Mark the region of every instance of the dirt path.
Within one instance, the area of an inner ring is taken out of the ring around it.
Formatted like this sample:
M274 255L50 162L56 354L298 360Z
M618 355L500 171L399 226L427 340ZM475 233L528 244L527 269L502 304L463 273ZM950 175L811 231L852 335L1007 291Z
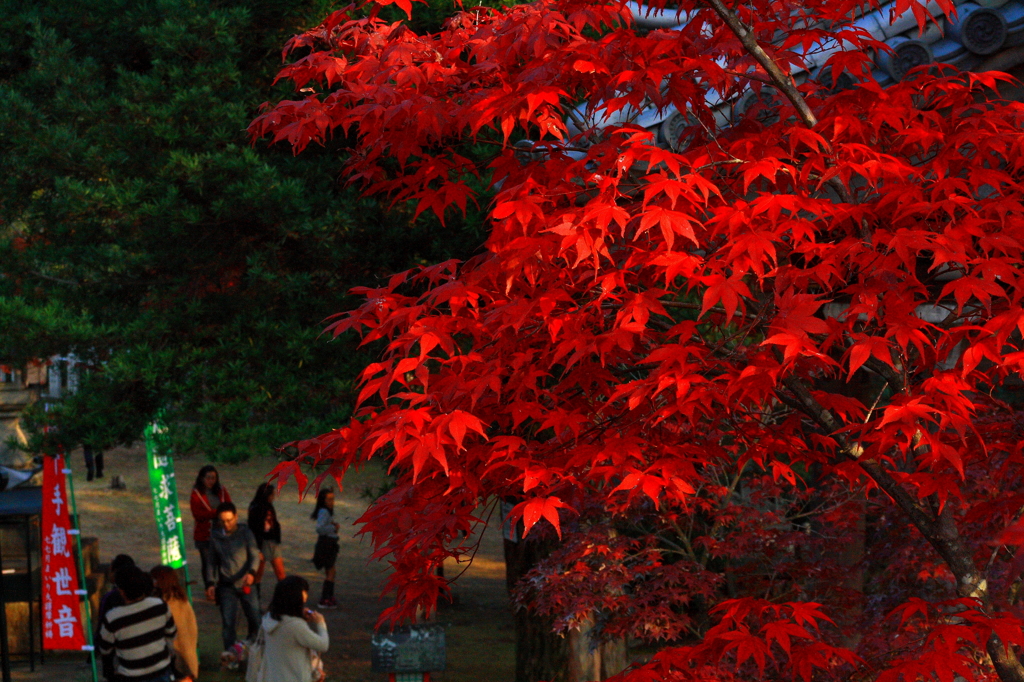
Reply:
M340 682L382 682L387 676L370 670L370 638L376 619L387 603L378 599L380 587L387 574L387 565L369 562L370 542L352 537L352 524L369 504L362 491L383 481L383 469L372 465L347 477L344 490L336 497L335 517L342 525L341 549L338 560L337 597L342 608L325 613L332 643L324 661L329 680ZM484 537L475 561L456 584L457 606L441 610L438 619L446 628L448 670L430 677L438 682L512 681L514 669L512 622L507 605L500 534L491 529ZM129 553L145 570L159 563L159 549L143 449L136 447L108 452L105 479L91 482L75 479L83 536L98 536L101 561L107 562L118 553ZM316 537L311 518L312 497L300 502L293 483L289 485L275 503L282 526L282 554L287 572L302 575L311 582L311 602L319 597L322 579L309 560ZM195 590L195 607L200 629L201 679L205 682L239 682L244 675L219 670L220 630L218 610ZM243 515L254 491L274 464L270 459L252 461L242 465L218 465L222 479ZM32 675L21 665L14 675L17 681L75 682L88 679L88 671L79 657L53 656ZM175 460L179 495L193 579L198 572L199 557L191 542L193 523L187 507L195 473L206 461L185 457ZM263 607L267 605L276 580L269 571L262 581ZM123 491L110 490L107 483L112 475L123 475L129 488ZM456 575L463 566L446 566L447 575ZM76 473L83 469L80 459L71 459Z

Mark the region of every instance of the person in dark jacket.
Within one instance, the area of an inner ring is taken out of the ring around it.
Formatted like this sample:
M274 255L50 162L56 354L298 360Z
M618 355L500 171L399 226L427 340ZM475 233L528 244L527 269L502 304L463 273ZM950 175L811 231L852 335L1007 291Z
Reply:
M247 639L252 640L257 633L260 625L260 610L256 593L252 588L260 558L260 553L254 537L247 525L239 522L235 504L223 501L216 509L220 525L212 531L210 550L211 572L214 582L206 591L207 597L216 601L220 608L222 617L222 636L225 652L236 642L236 623L239 606L248 624Z
M94 641L99 641L100 628L104 617L109 610L115 607L124 605L125 603L122 593L116 585L101 598L95 620L95 630ZM118 554L111 562L109 572L110 581L114 583L118 572L137 565L131 556L124 554ZM100 655L102 674L105 679L111 682L115 682L115 663L113 655Z
M195 545L200 554L202 575L205 589L214 584L213 578L210 574L210 537L217 515L216 510L220 504L232 501L226 488L220 484L218 472L213 465L205 465L199 471L190 498L190 509L195 520L194 535Z
M82 449L87 471L87 481L91 481L95 478L103 478L104 474L104 453L102 448L94 448L89 444L83 444Z
M270 565L278 581L283 580L286 575L282 558L279 553L279 546L281 542L281 527L273 504L276 494L276 487L270 483L263 483L258 488L248 508L248 527L255 537L262 556L255 579L258 594L266 564Z

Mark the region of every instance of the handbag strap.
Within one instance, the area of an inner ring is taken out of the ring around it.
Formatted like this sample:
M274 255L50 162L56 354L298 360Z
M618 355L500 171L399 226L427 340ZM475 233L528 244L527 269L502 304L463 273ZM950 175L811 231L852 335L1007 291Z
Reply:
M255 666L255 669L251 668L247 671L246 680L250 680L250 672L251 670L253 682L264 682L266 677L265 653L265 630L261 622L259 630L254 641L250 646L249 666Z

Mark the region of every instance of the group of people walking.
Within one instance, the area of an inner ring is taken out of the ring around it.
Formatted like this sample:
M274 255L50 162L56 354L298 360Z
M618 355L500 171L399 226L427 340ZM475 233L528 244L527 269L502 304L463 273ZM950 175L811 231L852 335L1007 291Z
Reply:
M206 597L217 604L221 613L222 661L227 667L237 667L248 644L237 642L236 630L239 611L247 622L247 643L259 642L261 678L267 682L322 682L324 675L319 655L328 649L328 636L323 615L306 607L310 586L303 577L286 575L280 551L281 528L274 505L276 490L271 483L260 484L248 508L247 522L242 522L226 487L221 484L216 468L208 465L199 470L189 503L195 521L194 540L201 559L201 571ZM110 564L115 587L104 596L99 609L97 640L102 658L104 677L112 682L169 682L199 679L197 650L198 636L195 614L174 569L159 565L146 574L126 555L120 555ZM334 596L335 564L339 550L338 525L333 519L334 496L332 490L320 490L312 515L318 535L312 563L326 574L319 603L321 609L337 608ZM260 592L261 580L268 567L278 580L267 612L261 619Z
M162 565L155 567L148 573L139 568L130 556L121 554L112 561L111 570L115 587L102 597L97 617L98 629L96 637L101 658L103 676L109 681L168 682L175 680L195 680L198 675L198 629L194 612L174 568Z

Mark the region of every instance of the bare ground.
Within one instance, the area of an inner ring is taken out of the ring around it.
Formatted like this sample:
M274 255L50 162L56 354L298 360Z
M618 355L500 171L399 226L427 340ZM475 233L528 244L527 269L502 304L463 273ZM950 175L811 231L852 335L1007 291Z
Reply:
M368 539L355 539L353 523L369 505L362 491L381 484L384 469L372 464L346 478L344 489L336 497L335 518L343 525L335 592L341 607L325 614L332 642L324 661L329 680L340 682L380 682L387 677L370 669L370 639L377 617L389 603L378 597L388 570L386 564L368 561L372 549ZM447 671L430 676L438 682L463 682L514 679L514 640L504 581L504 566L500 535L493 529L484 535L476 559L454 586L458 604L440 610L437 621L446 625ZM98 536L101 561L107 562L118 553L128 553L145 569L159 563L159 549L143 449L139 446L106 452L106 478L88 483L79 474L84 468L77 452L72 462L83 536ZM282 526L282 554L287 572L302 575L310 581L312 603L319 597L323 577L310 563L315 536L311 518L312 498L300 501L293 482L279 496L275 504ZM200 679L204 682L240 682L242 673L219 670L220 626L218 610L196 590L193 598L200 629ZM90 679L89 668L80 655L49 654L45 665L30 674L26 664L17 664L13 679L25 682L78 682ZM254 491L275 463L268 459L257 459L241 465L218 465L222 480L243 513ZM193 577L198 573L199 557L191 542L193 524L187 505L195 473L206 462L193 456L176 459L179 496ZM267 605L276 580L269 570L262 583L263 607ZM107 484L113 475L121 475L129 485L126 491L111 490ZM446 574L453 577L466 566L446 565Z

